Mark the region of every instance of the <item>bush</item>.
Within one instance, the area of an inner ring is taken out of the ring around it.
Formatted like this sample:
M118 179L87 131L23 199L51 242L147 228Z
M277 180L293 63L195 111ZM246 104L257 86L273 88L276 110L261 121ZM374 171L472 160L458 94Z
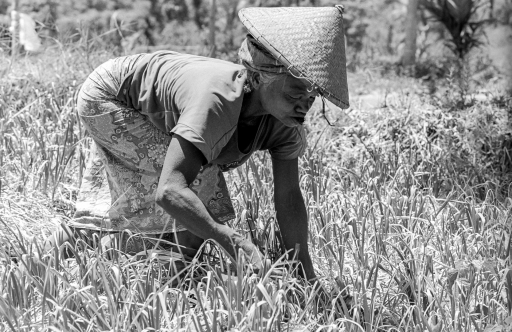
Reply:
M483 1L479 0L423 0L421 4L425 8L432 14L434 19L442 23L446 28L450 34L451 38L447 44L457 57L461 59L473 48L481 45L481 29L486 20L478 20L477 13L483 5Z

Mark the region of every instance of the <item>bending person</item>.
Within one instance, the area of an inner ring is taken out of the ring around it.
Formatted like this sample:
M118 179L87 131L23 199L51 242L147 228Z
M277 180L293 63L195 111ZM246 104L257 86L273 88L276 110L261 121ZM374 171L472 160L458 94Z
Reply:
M78 113L92 139L92 149L77 203L77 211L68 231L76 233L76 229L115 232L129 230L155 240L161 239L184 246L183 253L192 255L206 239L213 239L233 255L241 248L258 268L263 264L261 254L255 245L224 222L235 217L222 172L242 165L255 150L268 150L272 158L275 206L285 248L291 250L299 246L298 258L302 264L305 279L316 279L308 248L308 228L307 213L299 186L298 159L306 148L306 137L303 126L304 119L319 93L341 106L348 106L343 41L340 9L334 8L249 8L241 11L240 16L251 34L244 40L239 52L240 64L214 59L165 51L121 57L108 61L96 69L85 81L78 96ZM133 240L126 250L136 252L141 249ZM261 13L265 13L265 23L261 21ZM306 29L315 26L316 33ZM279 28L291 25L294 29ZM300 28L300 24L306 24L305 30Z

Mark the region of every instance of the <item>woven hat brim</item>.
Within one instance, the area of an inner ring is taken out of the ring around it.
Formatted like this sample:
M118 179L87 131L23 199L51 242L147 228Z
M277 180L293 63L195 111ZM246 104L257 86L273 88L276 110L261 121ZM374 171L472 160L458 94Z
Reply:
M276 7L270 8L258 7L240 9L239 16L242 22L252 36L260 43L294 75L306 79L312 84L318 87L327 99L341 108L349 108L349 103L345 51L342 11L335 7Z

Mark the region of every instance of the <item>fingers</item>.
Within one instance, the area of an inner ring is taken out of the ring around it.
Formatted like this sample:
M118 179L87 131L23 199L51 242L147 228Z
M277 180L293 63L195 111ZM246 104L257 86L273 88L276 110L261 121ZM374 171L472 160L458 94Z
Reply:
M246 253L249 263L248 267L252 273L260 274L260 272L267 273L267 271L272 270L272 275L283 275L282 271L276 268L272 268L273 264L271 260L265 257L259 250L256 246L252 247L250 252Z

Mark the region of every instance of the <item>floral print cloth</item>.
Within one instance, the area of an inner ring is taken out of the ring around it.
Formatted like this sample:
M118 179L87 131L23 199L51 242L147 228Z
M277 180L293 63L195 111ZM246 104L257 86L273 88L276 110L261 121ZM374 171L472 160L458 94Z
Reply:
M146 116L116 100L114 91L110 91L109 84L114 78L109 77L97 70L85 81L78 98L78 113L92 139L91 149L76 205L76 213L70 224L75 227L109 231L129 230L136 233L155 234L185 230L185 225L177 224L174 219L155 203L155 196L161 171L170 141L172 136L159 130ZM218 166L210 164L202 167L197 177L190 186L204 204L216 221L223 223L235 217L234 211L224 177Z

